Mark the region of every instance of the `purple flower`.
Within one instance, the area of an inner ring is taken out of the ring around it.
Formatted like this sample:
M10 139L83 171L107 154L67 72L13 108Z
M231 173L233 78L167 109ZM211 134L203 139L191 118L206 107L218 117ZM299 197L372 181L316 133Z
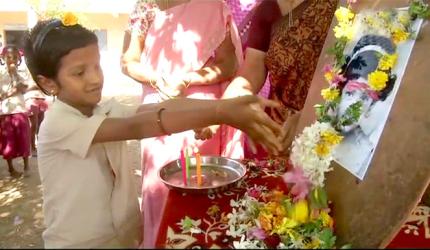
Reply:
M249 231L247 233L247 237L250 239L264 240L267 236L264 230L260 228L256 227L249 229Z

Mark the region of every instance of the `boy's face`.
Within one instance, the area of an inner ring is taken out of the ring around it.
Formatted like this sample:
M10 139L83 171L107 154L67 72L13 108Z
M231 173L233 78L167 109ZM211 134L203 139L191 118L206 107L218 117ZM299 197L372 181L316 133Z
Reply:
M6 64L9 70L10 69L16 69L18 61L18 54L12 50L8 50L6 53L5 58Z
M59 85L57 95L58 99L82 111L92 110L101 99L103 84L103 73L100 67L100 58L99 49L97 44L92 44L85 47L73 50L61 59L56 81Z

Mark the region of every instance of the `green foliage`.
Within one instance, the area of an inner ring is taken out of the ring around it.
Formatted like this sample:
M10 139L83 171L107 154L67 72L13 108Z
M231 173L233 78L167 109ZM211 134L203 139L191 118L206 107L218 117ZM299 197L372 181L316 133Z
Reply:
M334 236L332 230L326 228L320 233L319 238L322 242L323 242L321 248L326 249L330 249L334 247L335 246L336 236Z
M320 187L316 187L310 192L308 197L310 202L310 205L312 209L316 209L327 208L328 206L328 199L326 191L322 188Z
M338 130L340 126L347 126L352 124L358 121L362 111L362 101L358 101L353 104L349 106L346 110L344 115L339 119L338 124L336 124L336 127Z
M346 60L344 55L343 53L346 45L348 41L346 37L342 37L342 38L336 40L335 45L332 47L328 49L327 53L334 56L335 58L335 63L336 61L335 67L340 67L345 64Z
M413 0L411 4L410 3L409 13L411 16L415 18L416 17L426 19L430 17L430 9L428 4L426 4L421 0Z

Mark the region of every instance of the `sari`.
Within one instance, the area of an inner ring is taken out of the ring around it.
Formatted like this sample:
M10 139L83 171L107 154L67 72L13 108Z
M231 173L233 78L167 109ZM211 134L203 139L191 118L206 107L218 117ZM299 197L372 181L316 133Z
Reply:
M163 75L178 76L187 72L198 70L211 61L215 51L225 38L228 31L235 47L235 54L240 65L242 61L242 50L239 35L228 8L222 1L215 0L207 1L191 0L190 2L173 7L164 11L155 11L151 18L146 35L144 48L141 58L141 62L150 67L156 72ZM187 131L171 135L145 139L141 141L142 153L142 209L144 221L144 237L143 248L150 248L154 247L168 193L167 187L159 180L158 173L160 168L170 162L180 158L180 152L187 147L197 147L201 155L215 155L238 159L243 158L243 135L241 131L222 124L219 130L212 139L204 141L194 139L194 131ZM199 99L220 99L224 90L229 83L224 83L201 86L191 86L185 90L185 97ZM161 102L162 100L158 92L149 86L143 85L142 101L144 104ZM149 22L140 22L147 25Z
M293 112L302 110L305 103L308 92L319 58L322 49L339 0L306 0L307 7L303 9L300 15L293 22L290 27L288 15L284 16L275 26L265 61L265 64L269 72L270 86L269 99L274 100L282 104L282 109L269 108L266 110L272 119L282 124Z

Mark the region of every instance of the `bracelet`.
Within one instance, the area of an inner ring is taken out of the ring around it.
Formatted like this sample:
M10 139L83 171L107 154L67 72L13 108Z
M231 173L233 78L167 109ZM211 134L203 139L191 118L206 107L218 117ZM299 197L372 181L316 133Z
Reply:
M156 81L152 79L150 79L149 81L149 85L150 84L152 88L157 89L159 88L156 86Z
M187 78L182 80L184 82L185 88L188 88L190 86L191 82L191 81L188 76Z
M163 134L170 135L171 135L171 134L167 132L163 125L161 117L161 113L166 109L164 108L160 108L157 113L157 122L159 127Z

